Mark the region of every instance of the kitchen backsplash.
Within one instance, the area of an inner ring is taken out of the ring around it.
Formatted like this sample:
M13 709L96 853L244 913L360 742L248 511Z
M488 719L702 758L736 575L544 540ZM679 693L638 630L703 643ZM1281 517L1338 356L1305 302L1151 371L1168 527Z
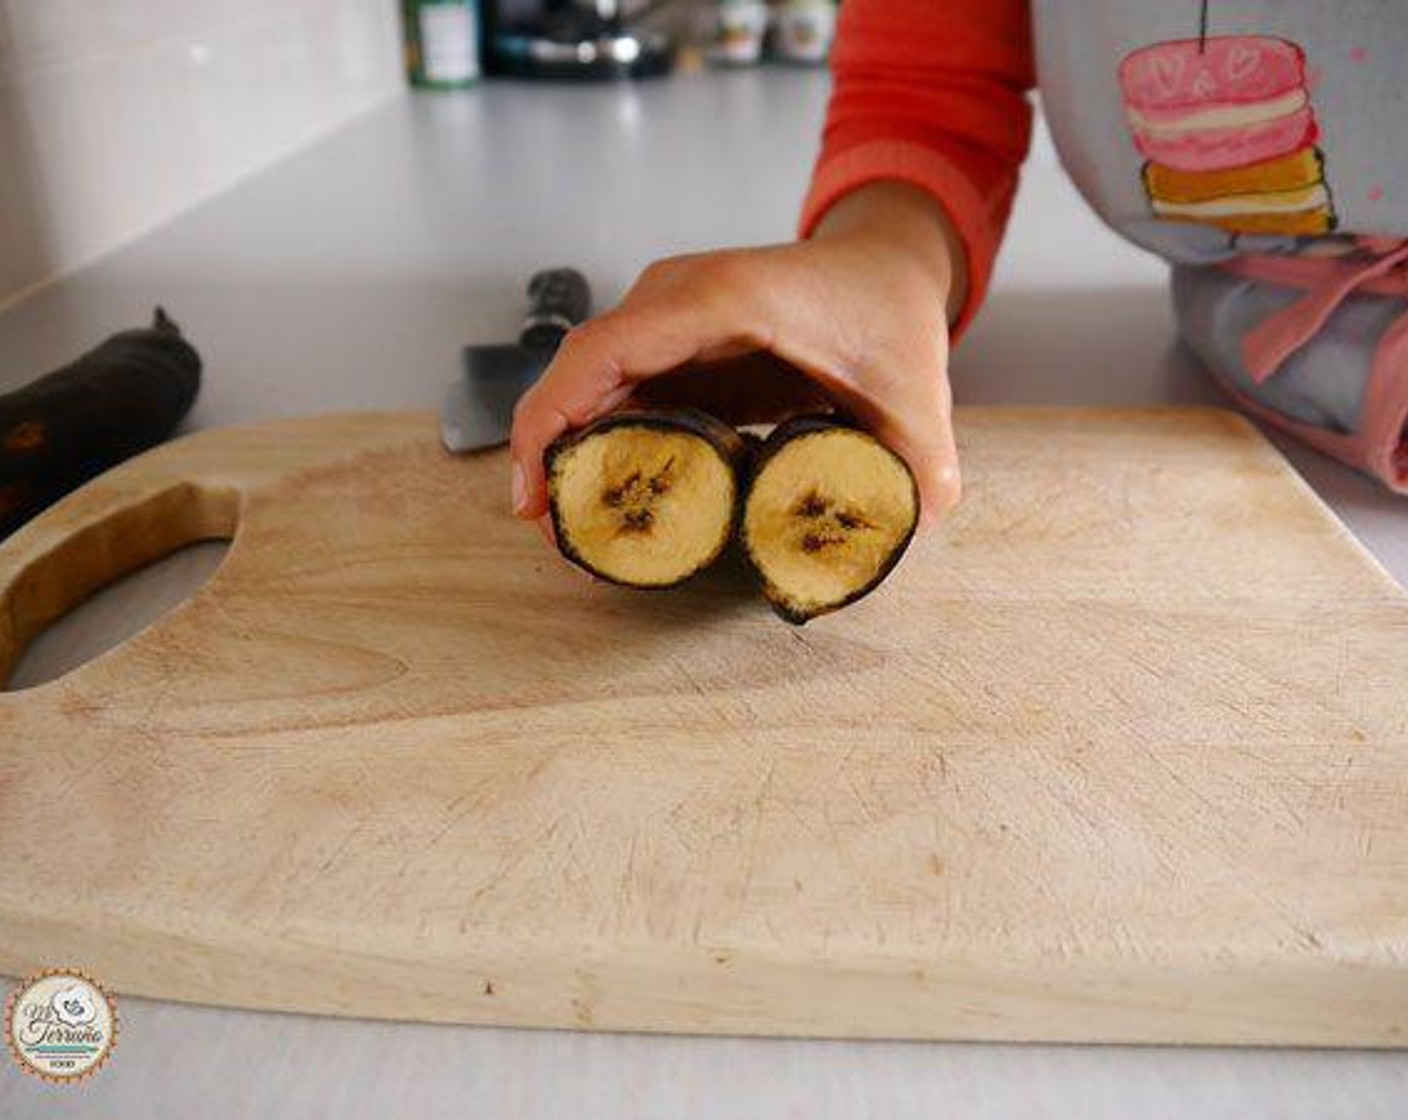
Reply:
M395 4L380 0L0 0L0 305L53 274L70 270L288 153L402 87L399 24Z

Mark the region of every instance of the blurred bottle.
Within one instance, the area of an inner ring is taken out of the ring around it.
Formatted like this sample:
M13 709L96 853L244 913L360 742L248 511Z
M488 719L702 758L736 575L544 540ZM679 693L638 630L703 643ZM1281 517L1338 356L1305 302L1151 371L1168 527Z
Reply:
M715 9L713 41L705 54L709 62L717 66L748 66L756 64L761 57L764 38L768 28L769 10L764 0L720 0Z
M815 65L826 61L835 35L836 10L832 0L785 0L777 12L773 43L773 51L777 58L789 62Z
M479 78L479 17L477 0L402 0L403 25L406 64L409 81L418 88L448 90L468 88Z

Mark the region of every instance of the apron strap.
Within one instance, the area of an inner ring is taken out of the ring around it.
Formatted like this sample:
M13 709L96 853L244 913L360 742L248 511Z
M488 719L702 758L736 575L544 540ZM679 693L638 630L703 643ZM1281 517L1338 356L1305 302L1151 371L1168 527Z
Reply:
M1356 290L1382 277L1408 260L1408 241L1391 242L1387 252L1353 268L1334 267L1338 262L1326 261L1326 279L1287 307L1269 316L1246 334L1242 341L1242 353L1248 373L1258 385L1271 378L1287 359L1315 336L1342 302ZM1259 270L1258 257L1248 257L1237 260L1235 270L1238 274L1257 278ZM1366 240L1360 244L1377 249L1384 247L1382 240ZM1267 258L1267 280L1275 272L1274 258Z

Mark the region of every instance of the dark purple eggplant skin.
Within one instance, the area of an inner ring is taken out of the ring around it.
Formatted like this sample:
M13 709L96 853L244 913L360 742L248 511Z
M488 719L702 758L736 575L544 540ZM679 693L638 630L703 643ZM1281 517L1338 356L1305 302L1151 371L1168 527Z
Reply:
M916 534L919 520L920 502L918 487L907 464L884 444L878 444L905 467L913 490L916 513L915 522L871 580L834 605L818 612L805 612L794 609L783 593L769 582L754 557L744 530L744 514L741 510L737 522L738 548L774 613L787 622L799 627L818 617L841 610L870 594L887 579L904 555ZM789 419L778 425L762 442L753 455L752 477L756 477L773 455L795 440L835 430L865 431L848 417L838 414L810 414Z
M0 398L0 538L8 534L69 491L112 466L166 439L189 411L200 389L202 366L201 357L164 310L156 308L151 326L116 333L70 364Z
M562 525L560 509L551 491L555 461L563 452L588 437L621 427L644 428L665 431L682 431L704 438L732 466L735 480L735 498L731 517L733 525L725 545L736 535L738 520L742 510L751 452L758 438L741 432L711 415L696 409L679 408L663 409L633 409L627 408L600 418L560 436L549 445L544 454L544 468L549 484L549 515L557 548L564 558L596 578L615 585L650 591L667 590L678 585L641 587L616 580L590 566L573 546L570 537Z
M681 408L659 409L637 409L625 408L609 414L563 434L551 443L544 454L544 469L550 473L556 457L568 448L588 437L620 427L644 428L665 431L683 431L700 436L710 442L730 461L736 462L746 449L748 439L756 440L709 414L696 409Z

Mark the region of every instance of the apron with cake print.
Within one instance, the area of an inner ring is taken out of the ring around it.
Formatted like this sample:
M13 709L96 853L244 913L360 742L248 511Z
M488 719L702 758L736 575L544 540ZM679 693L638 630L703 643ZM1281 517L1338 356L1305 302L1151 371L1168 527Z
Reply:
M1175 305L1182 335L1232 395L1250 411L1408 494L1408 57L1408 0L1032 0L1041 101L1063 163L1091 205L1115 230L1173 263Z

